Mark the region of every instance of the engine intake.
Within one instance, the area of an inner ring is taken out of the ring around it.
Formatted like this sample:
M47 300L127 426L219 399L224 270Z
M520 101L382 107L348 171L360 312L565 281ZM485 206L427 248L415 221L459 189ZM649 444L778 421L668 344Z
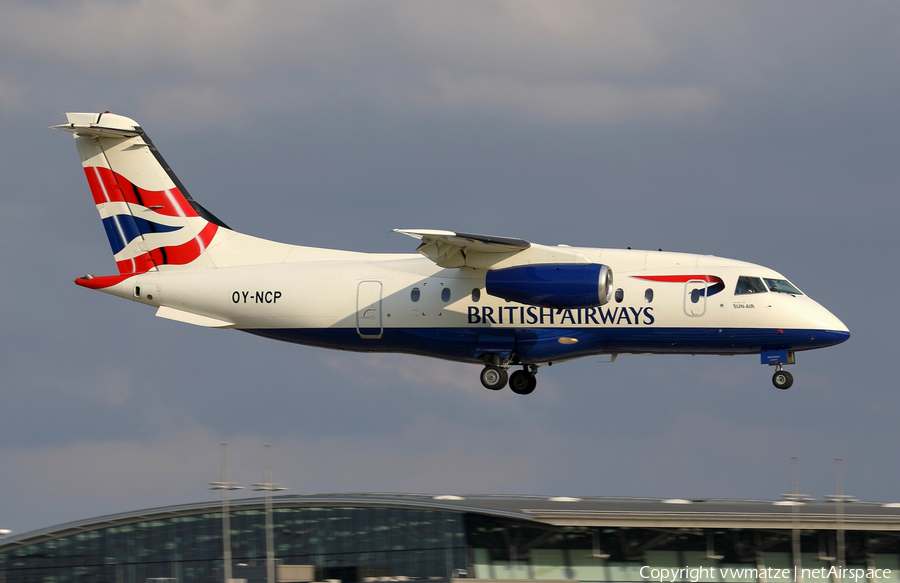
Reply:
M592 307L606 304L611 299L613 290L613 273L609 267L601 264L535 264L488 271L486 275L486 292L493 296L519 303L556 308L569 308Z

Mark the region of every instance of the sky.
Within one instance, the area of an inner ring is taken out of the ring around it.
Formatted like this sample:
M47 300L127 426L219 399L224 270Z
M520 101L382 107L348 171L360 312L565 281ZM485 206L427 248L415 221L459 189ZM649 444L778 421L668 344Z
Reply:
M364 491L773 499L790 490L789 456L799 456L800 491L818 498L834 492L834 457L843 457L844 491L863 500L900 501L900 444L896 305L900 162L900 4L886 1L625 2L537 1L327 1L177 0L8 0L0 26L0 262L6 275L0 316L0 527L20 532L114 512L218 499L206 484L219 479L219 443L229 443L230 478L248 487L235 496L251 496L264 471L263 443L273 444L272 476L293 494ZM756 356L628 356L608 364L596 356L540 370L536 393L526 397L481 388L475 366L410 356L343 353L280 343L232 331L206 329L157 318L149 308L75 286L76 276L114 274L115 267L70 135L50 130L69 111L109 111L138 119L194 198L237 231L289 243L363 251L413 252L416 241L390 232L394 228L435 228L522 238L542 244L683 251L741 259L774 268L848 324L853 337L838 347L798 354L793 389L778 391Z

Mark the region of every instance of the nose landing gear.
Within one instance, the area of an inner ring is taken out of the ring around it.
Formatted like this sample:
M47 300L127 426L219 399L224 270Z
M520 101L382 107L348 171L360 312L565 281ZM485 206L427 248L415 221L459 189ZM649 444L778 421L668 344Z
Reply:
M776 371L773 376L772 381L775 387L782 390L787 390L793 385L793 377L790 372L783 370L782 365L779 363L776 367Z
M796 360L794 350L783 349L779 350L765 351L761 352L761 363L776 367L772 380L775 387L781 390L787 390L793 385L793 376L788 372L782 369L784 364L795 364Z

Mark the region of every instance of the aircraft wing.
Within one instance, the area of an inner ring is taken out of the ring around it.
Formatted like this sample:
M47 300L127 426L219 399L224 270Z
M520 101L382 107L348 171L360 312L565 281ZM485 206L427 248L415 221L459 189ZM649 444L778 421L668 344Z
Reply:
M413 229L394 229L394 232L404 234L422 241L416 251L435 262L439 266L447 268L463 267L467 265L467 257L474 254L502 254L493 258L498 261L531 247L529 242L521 239L439 230Z
M529 256L529 261L539 262L588 263L589 261L583 254L561 248L548 248L520 239L441 230L413 229L394 229L394 232L404 234L422 241L416 251L435 262L439 267L450 268L467 267L489 269L512 256L528 251L524 255Z

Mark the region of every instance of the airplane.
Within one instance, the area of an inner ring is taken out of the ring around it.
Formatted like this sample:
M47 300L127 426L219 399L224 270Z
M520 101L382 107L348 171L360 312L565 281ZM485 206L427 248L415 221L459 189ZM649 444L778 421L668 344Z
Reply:
M542 245L516 238L431 229L393 229L420 241L414 254L365 253L284 244L236 232L192 198L137 121L106 113L66 113L67 123L53 128L71 132L118 268L118 275L78 277L74 283L155 308L158 317L204 327L234 329L281 341L347 351L405 353L481 365L480 380L485 389L500 390L508 384L514 393L525 395L535 391L537 368L591 355L656 354L760 355L761 363L776 367L771 381L778 389L790 389L794 378L783 366L795 363L797 352L836 345L849 339L848 327L776 271L760 265L708 255L656 251Z

